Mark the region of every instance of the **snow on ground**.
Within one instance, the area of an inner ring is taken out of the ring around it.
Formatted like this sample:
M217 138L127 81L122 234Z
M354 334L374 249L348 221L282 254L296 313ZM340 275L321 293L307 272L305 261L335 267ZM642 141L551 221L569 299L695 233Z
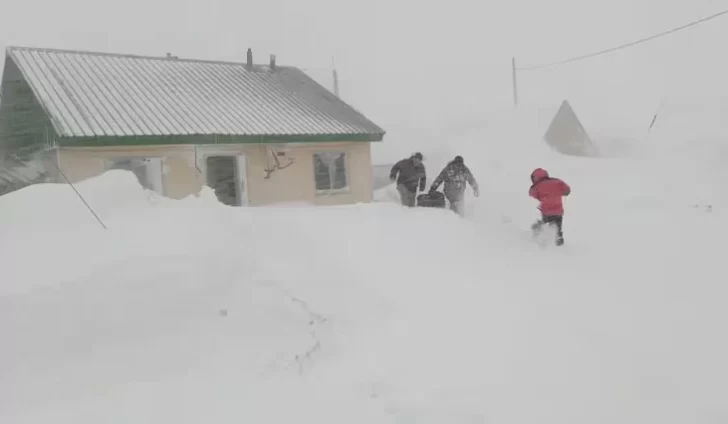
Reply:
M25 423L275 423L297 421L328 423L715 423L728 421L728 345L721 336L725 319L722 255L726 194L719 189L727 178L716 133L690 140L669 137L678 130L664 122L627 158L572 158L548 152L533 129L531 114L505 115L465 134L426 162L431 177L455 154L462 154L482 185L480 198L467 197L468 217L463 220L444 210L401 209L383 189L373 204L319 208L300 206L242 209L222 206L207 189L200 196L172 202L141 190L132 175L116 170L77 187L110 229L103 230L67 185L37 185L0 198L0 257L4 277L0 290L0 422ZM530 241L526 230L536 216L535 204L527 196L529 172L540 165L572 184L573 195L566 200L565 247L542 250Z

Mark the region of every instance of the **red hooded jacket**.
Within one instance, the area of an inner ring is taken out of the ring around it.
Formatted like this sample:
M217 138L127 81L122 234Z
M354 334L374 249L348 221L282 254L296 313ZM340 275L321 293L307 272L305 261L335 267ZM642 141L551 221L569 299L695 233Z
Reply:
M531 180L533 184L529 190L529 195L540 202L539 209L544 216L560 216L564 214L562 196L568 196L571 191L570 186L560 179L550 177L546 169L538 168L531 175Z

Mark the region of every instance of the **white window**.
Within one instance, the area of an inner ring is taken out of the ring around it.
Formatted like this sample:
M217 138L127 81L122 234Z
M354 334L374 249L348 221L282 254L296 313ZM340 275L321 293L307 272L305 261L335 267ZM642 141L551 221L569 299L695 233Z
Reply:
M163 163L162 158L154 157L119 157L106 160L106 169L121 169L131 171L136 175L139 182L144 188L163 194Z
M314 166L314 172L316 191L319 194L328 194L349 191L349 179L346 153L341 152L322 152L313 154Z

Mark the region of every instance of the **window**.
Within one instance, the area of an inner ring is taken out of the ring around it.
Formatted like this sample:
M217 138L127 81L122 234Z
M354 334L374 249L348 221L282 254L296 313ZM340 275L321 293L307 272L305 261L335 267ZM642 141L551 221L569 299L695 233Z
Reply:
M119 169L133 172L136 176L140 184L146 189L154 191L161 194L163 193L163 167L161 158L127 157L110 158L106 162L106 170Z
M346 162L346 154L339 152L325 152L313 154L316 191L320 193L344 192L349 190L348 171Z

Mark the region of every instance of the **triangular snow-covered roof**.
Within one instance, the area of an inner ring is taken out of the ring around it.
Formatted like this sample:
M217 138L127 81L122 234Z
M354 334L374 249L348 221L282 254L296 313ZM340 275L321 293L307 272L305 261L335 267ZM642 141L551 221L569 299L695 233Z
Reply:
M563 101L554 115L543 137L546 142L553 148L561 153L565 154L583 156L589 156L595 154L595 146L567 99Z
M545 106L539 106L536 111L537 126L539 131L543 134L547 131L558 111L561 105L550 104Z

